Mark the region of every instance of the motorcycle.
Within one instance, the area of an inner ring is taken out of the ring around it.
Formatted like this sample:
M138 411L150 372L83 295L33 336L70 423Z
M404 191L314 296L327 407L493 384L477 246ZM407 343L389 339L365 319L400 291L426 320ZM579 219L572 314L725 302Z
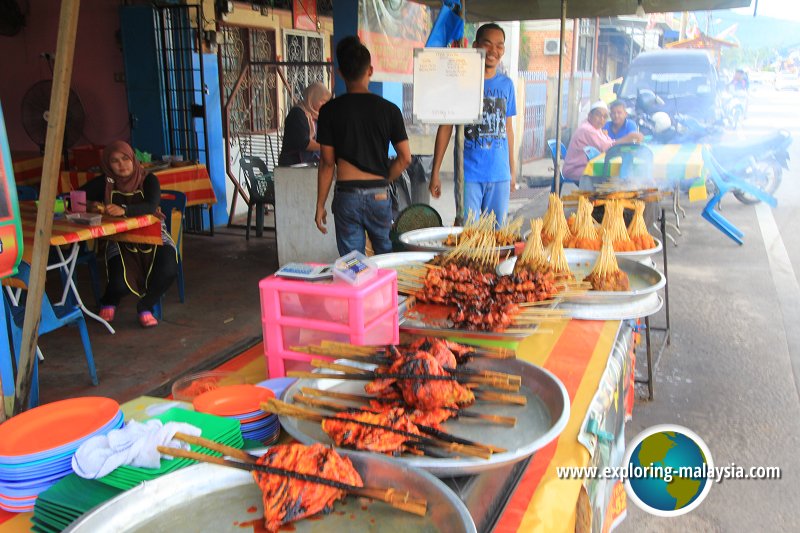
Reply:
M744 116L747 104L746 101L747 96L744 91L729 92L725 91L720 94L720 98L723 115L723 122L726 127L733 130L737 129Z
M782 182L783 169L788 169L789 156L788 149L793 139L789 131L779 130L764 136L744 139L715 144L710 146L711 152L718 162L730 173L752 184L773 196ZM760 201L753 196L742 191L736 190L733 195L741 202L750 205L756 204Z
M726 171L774 196L781 183L783 170L788 168L788 148L793 140L791 134L785 130L779 130L763 136L731 141L720 141L722 130L715 124L704 124L689 115L675 114L671 116L664 111L651 111L664 107L659 104L657 96L645 93L637 98L636 121L647 142L658 144L672 144L697 143L708 144L712 154ZM742 191L736 190L733 195L742 203L751 205L760 202L757 198Z
M634 117L640 131L650 143L662 144L705 143L714 142L719 138L721 131L717 124L709 124L703 123L689 115L678 113L671 114L666 111L667 107L663 99L650 90L640 90L635 100L635 104L628 109L628 113Z

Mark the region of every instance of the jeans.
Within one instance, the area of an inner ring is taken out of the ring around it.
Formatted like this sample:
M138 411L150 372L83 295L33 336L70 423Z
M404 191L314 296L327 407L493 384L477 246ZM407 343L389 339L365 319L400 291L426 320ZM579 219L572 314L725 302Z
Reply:
M497 182L478 182L464 181L464 200L465 220L469 215L470 210L474 212L476 216L484 212L494 211L498 224L502 224L506 218L508 209L510 193L510 180Z
M370 188L366 189L336 187L332 203L338 252L342 256L354 250L365 253L366 240L365 233L369 236L374 254L390 253L392 249L390 234L392 223L391 199L387 187Z

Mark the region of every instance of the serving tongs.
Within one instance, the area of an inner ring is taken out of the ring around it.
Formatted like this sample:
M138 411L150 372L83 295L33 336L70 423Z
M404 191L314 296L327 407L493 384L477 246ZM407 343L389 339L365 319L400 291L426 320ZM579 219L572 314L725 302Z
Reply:
M255 471L328 486L342 490L348 494L382 501L400 510L421 516L425 516L427 509L427 500L420 498L415 498L407 491L399 491L393 488L361 487L314 475L258 464L256 458L241 449L230 447L202 437L194 436L178 432L175 438L186 443L204 447L210 450L218 452L230 458L214 456L172 447L158 446L158 451L162 454L249 471Z

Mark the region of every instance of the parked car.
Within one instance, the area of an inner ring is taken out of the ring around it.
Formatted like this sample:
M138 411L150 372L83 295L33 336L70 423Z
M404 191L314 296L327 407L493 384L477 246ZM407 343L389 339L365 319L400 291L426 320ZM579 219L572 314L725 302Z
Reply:
M796 91L800 90L800 75L788 72L779 72L775 79L775 90L792 90Z
M701 50L660 50L640 54L631 63L621 85L615 88L618 97L631 103L635 103L641 91L651 91L665 103L660 110L673 115L677 113L691 116L704 123L712 124L722 120L722 110L718 92L723 88L714 65L706 52Z

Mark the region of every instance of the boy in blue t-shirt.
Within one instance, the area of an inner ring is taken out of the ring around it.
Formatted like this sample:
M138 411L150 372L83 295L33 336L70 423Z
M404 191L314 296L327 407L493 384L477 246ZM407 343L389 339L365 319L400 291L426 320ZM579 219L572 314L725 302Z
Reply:
M610 119L602 128L612 140L617 140L631 133L639 132L636 124L628 117L624 102L620 100L616 100L609 106Z
M501 224L507 215L510 192L516 188L516 166L513 154L514 138L512 117L516 115L515 90L511 79L496 71L504 52L505 32L498 24L490 23L481 26L477 31L473 47L486 50L484 80L483 115L481 124L466 125L464 147L464 213L471 211L477 213L493 211ZM443 125L438 128L436 137L430 191L435 198L439 198L441 193L440 168L452 131L453 125Z

